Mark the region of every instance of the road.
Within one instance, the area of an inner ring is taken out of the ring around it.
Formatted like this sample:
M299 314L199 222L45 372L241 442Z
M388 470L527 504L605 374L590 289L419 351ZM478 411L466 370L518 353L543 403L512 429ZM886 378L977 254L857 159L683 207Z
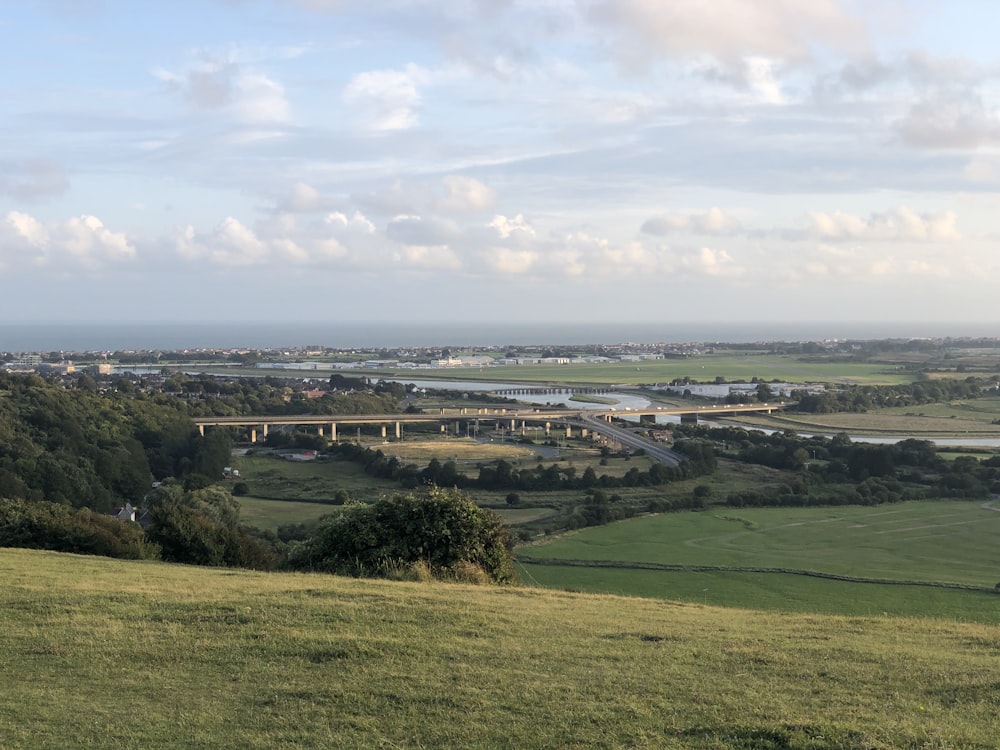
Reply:
M630 430L613 425L603 419L581 415L580 419L575 422L575 426L584 427L614 440L633 449L643 449L648 456L669 466L676 467L686 460L685 456L670 449L660 443L640 435Z

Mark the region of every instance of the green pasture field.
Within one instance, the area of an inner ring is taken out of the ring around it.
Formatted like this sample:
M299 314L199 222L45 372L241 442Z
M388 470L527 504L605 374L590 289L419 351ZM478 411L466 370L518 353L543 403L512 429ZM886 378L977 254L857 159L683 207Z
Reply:
M537 585L564 590L656 598L725 607L749 608L779 612L820 613L834 615L887 615L895 617L931 617L996 625L1000 625L1000 595L988 592L919 585L905 585L851 582L790 574L723 571L677 571L548 565L517 563L523 580Z
M908 407L905 412L887 409L856 413L812 414L785 412L763 415L727 417L726 423L736 422L749 428L758 427L772 429L793 429L797 431L831 434L842 432L857 434L915 437L1000 437L1000 424L993 424L986 416L972 416L968 410L951 410L945 405L932 404L919 407Z
M357 580L317 574L272 574L82 557L24 550L0 550L0 665L0 745L8 750L86 748L482 748L793 749L996 748L998 634L995 626L949 620L763 612L645 599L567 593L527 588Z
M511 525L518 525L540 520L552 515L556 512L552 509L543 507L521 508L512 507L508 508L499 508L495 507L490 509L502 517L504 524Z
M240 517L241 523L264 530L276 531L280 525L305 523L317 520L322 516L338 512L339 506L320 503L270 499L246 496L237 498L240 506Z
M357 498L374 497L382 493L399 489L397 483L367 475L358 463L337 459L296 462L269 455L249 455L232 457L232 466L240 471L239 481L246 483L253 497L286 500L331 500L339 489Z
M402 380L479 380L508 382L604 385L618 384L625 385L670 381L674 379L688 377L697 382L712 382L720 376L729 381L748 381L753 378L794 382L818 382L870 384L889 384L908 383L915 379L916 373L886 363L861 363L837 361L805 360L786 355L753 354L749 355L707 355L681 359L654 360L635 362L553 365L515 365L484 368L455 368L413 371L373 370L369 372Z
M646 516L563 535L553 541L521 549L521 558L767 568L811 571L857 577L906 581L947 582L993 587L1000 579L996 544L1000 529L1000 515L995 504L972 501L940 500L911 502L872 507L778 508L744 509L716 507L708 511Z

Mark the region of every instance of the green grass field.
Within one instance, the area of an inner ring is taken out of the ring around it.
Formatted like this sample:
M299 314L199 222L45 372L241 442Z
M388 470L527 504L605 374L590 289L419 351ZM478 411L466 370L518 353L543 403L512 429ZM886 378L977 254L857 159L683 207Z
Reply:
M698 382L710 382L720 376L730 381L747 381L754 377L767 380L871 384L891 384L911 382L916 374L891 363L877 362L850 362L758 353L727 353L686 358L633 362L560 365L519 365L478 368L457 368L408 370L365 370L365 374L397 378L404 381L435 380L523 382L605 385L667 382L676 378L689 377ZM260 375L260 370L205 366L197 368L205 372L234 375ZM316 376L316 371L281 371L286 376ZM960 378L964 374L951 374Z
M359 464L341 459L301 462L291 461L270 455L234 456L231 465L240 471L239 480L247 484L253 497L287 500L306 499L332 499L338 490L343 490L356 497L376 497L381 493L396 490L400 487L397 483L367 475Z
M773 613L648 600L536 590L354 580L321 575L259 573L120 561L20 550L0 550L0 666L0 747L13 749L114 748L594 748L795 749L992 748L996 747L999 637L995 626L944 620Z
M744 355L725 354L699 356L689 358L616 363L557 365L526 365L483 368L454 368L437 370L373 371L379 375L397 377L403 380L438 379L607 385L668 382L676 378L689 377L698 382L710 382L720 376L729 381L748 381L753 378L794 382L819 382L873 384L894 384L912 382L916 373L882 363L860 363L836 361L808 361L785 355L754 354Z
M653 598L723 607L755 609L779 612L820 613L831 615L883 615L897 617L923 617L988 624L1000 626L1000 596L994 593L917 585L893 585L851 582L788 574L721 571L671 571L528 564L519 563L518 568L524 580L533 584L563 590Z
M871 507L729 509L717 506L707 511L648 516L582 530L524 550L523 556L534 558L793 569L867 578L960 583L993 587L1000 579L996 543L1000 530L1000 513L991 505L985 508L982 502L948 500L911 502Z
M302 523L316 520L325 515L337 512L339 506L310 502L279 500L250 497L237 497L240 507L240 519L243 524L256 527L263 530L276 531L280 525Z

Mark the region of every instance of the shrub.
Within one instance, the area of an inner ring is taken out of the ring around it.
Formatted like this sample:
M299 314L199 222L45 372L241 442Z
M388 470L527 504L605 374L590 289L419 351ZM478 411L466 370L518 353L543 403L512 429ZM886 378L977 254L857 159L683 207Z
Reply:
M17 500L0 500L0 547L16 547L132 559L159 559L160 547L148 541L138 524L122 521L116 518L95 513L87 509L75 509L62 505L40 501L29 503Z
M381 499L371 504L347 505L341 513L325 521L313 535L289 549L289 564L293 569L319 571L356 576L399 577L400 572L424 564L434 577L455 580L483 580L495 583L510 583L516 580L511 554L513 539L496 514L480 508L463 492L433 487L421 494L407 493ZM480 569L483 575L471 574L472 567Z

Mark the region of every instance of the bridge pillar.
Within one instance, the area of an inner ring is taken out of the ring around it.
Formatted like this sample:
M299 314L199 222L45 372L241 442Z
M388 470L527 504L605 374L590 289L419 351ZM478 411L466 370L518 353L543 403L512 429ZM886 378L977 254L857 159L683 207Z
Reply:
M551 429L551 423L549 422L545 422L545 434L546 436L550 435Z
M460 424L457 420L454 423L454 433L457 437L460 433Z
M198 425L199 432L201 437L204 437L205 433L205 427L202 423Z
M338 440L337 431L337 424L333 421L330 426L330 431L331 441L335 442Z
M323 425L318 425L317 428L317 432L318 436L322 437L324 434L324 429Z
M268 437L268 432L269 426L266 422L262 426L262 433L264 438Z
M384 440L387 436L387 428L384 422L381 426L381 436Z
M689 414L681 414L680 419L681 423L698 423L698 415L693 413Z
M252 443L256 443L257 441L257 431L255 428L251 428L250 433L250 442Z
M514 432L516 428L516 420L512 419L511 421L510 419L510 432Z
M401 439L401 424L398 420L395 424L395 436L397 439Z
M581 428L581 438L587 438L589 434L589 432L587 428Z
M572 436L572 429L571 425L566 427L565 436L567 438L571 438Z
M445 434L447 432L447 428L446 424L442 423L440 425L440 432L441 434Z

